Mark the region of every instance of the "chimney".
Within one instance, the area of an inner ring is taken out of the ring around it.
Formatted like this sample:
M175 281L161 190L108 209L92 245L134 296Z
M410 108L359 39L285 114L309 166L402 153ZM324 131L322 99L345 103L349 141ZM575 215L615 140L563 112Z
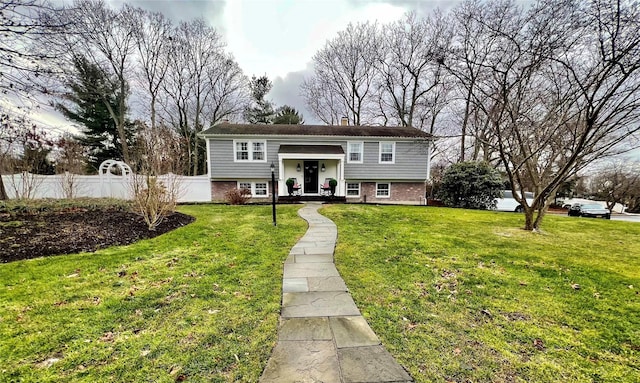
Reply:
M343 126L348 126L349 122L348 118L347 117L343 117L342 116L340 125Z

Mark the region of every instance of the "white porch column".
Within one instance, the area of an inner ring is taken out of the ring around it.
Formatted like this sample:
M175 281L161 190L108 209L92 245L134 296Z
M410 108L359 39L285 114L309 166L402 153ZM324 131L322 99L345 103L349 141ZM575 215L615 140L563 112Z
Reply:
M431 141L427 141L427 169L426 180L428 183L431 179L430 172L431 174L431 157L430 159L431 153L431 149L432 143Z
M283 190L284 180L283 182L284 172L284 161L279 155L278 168L278 180L277 178L278 186L278 195L281 196L288 195L288 194L284 188Z
M339 168L338 166L339 172L339 179L340 181L338 185L338 196L346 196L346 181L344 177L344 156L343 158L338 160L339 162Z

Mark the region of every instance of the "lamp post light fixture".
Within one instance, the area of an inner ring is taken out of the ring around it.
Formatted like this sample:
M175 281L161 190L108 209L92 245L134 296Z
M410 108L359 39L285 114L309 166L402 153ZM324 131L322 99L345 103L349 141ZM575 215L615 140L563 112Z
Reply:
M275 166L273 162L272 162L270 166L271 174L271 182L272 186L271 190L272 194L272 207L273 225L276 226L276 199L275 172Z

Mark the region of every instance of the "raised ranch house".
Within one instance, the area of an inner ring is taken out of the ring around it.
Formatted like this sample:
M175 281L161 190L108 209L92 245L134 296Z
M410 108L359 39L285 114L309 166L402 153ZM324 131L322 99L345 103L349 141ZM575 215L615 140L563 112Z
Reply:
M430 166L430 135L415 128L405 127L305 125L261 125L221 123L201 133L207 145L208 174L211 180L212 200L224 200L226 191L237 188L250 190L254 200L271 197L271 164L274 163L278 197L289 195L286 182L290 177L295 180L295 193L301 198L328 195L327 184L331 178L336 179L335 197L344 197L349 202L407 203L423 204Z

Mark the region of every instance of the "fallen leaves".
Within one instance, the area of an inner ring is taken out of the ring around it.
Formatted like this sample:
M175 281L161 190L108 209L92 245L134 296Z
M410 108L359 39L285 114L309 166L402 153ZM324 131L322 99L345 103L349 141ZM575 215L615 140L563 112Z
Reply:
M109 332L111 331L107 332L98 340L105 342L113 342L114 340L114 336L113 332Z
M533 342L534 347L540 351L544 351L545 347L544 343L542 339L536 338Z

